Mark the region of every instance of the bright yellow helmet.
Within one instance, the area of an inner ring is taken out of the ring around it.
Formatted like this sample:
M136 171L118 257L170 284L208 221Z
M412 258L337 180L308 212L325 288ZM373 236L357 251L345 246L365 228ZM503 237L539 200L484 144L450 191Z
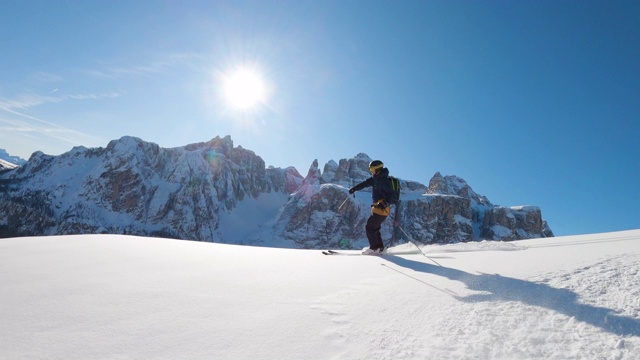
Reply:
M378 170L383 168L384 166L384 164L379 160L373 160L375 161L371 161L369 165L369 169L372 174L376 173Z

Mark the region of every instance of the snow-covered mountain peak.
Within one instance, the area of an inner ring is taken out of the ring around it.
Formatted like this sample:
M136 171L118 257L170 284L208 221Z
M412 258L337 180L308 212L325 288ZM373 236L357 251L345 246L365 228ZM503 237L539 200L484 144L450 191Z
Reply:
M107 151L129 152L133 152L137 148L140 146L143 146L148 143L137 137L128 136L124 136L119 139L110 141L106 148Z
M320 184L321 172L319 169L318 161L319 160L315 159L310 166L306 176L304 180L303 184L308 185L318 185Z
M197 149L213 149L222 154L228 154L234 149L234 145L233 141L229 135L222 137L218 136L206 142L203 142L186 145L184 148L189 151ZM242 147L238 147L237 149L242 149Z
M331 160L325 164L321 178L323 183L329 183L338 184L343 186L349 188L366 179L372 175L369 172L369 165L371 158L367 155L363 153L360 153L353 158L347 159L340 159L338 163L333 160Z
M489 200L484 196L478 195L467 183L464 179L454 175L442 176L440 172L436 172L430 181L426 194L454 195L469 199L474 206L493 206Z

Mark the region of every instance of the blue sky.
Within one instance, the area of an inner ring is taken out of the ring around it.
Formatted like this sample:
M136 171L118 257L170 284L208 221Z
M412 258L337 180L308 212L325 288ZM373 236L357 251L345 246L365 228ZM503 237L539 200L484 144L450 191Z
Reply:
M3 0L0 5L0 148L27 159L36 150L55 155L70 150L73 146L104 147L110 140L130 135L171 148L230 134L235 144L251 150L275 167L295 166L303 176L315 158L322 164L363 153L384 161L394 175L427 184L435 172L459 176L497 205L538 205L557 236L640 228L638 209L640 174L640 1L122 1L118 0L66 1ZM250 68L262 77L268 95L257 106L245 111L231 107L222 95L223 79L239 67Z

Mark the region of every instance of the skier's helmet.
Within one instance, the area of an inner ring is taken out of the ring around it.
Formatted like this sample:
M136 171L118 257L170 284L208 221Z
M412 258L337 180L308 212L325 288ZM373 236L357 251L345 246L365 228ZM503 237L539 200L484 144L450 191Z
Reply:
M369 167L370 172L373 174L377 173L378 171L384 167L384 164L379 160L375 160L370 162Z

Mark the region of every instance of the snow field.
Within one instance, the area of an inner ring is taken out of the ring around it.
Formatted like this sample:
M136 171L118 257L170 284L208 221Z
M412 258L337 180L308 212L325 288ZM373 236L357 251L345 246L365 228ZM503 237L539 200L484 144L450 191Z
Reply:
M412 244L391 249L395 256L324 256L320 251L266 248L111 235L93 235L0 239L0 359L195 359L202 358L251 359L640 359L640 231L625 232L521 241L510 243L486 242L424 247L427 254L441 266L410 249Z

